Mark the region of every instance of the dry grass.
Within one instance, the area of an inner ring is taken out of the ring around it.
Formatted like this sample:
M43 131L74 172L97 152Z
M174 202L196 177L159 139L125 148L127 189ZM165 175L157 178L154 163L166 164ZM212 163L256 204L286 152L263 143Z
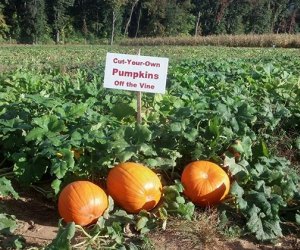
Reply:
M166 249L170 250L189 249L214 249L213 245L217 240L219 235L218 230L218 215L216 210L212 210L210 211L201 211L196 213L196 217L193 221L189 221L180 219L173 219L168 221L167 227L165 231L161 230L151 233L149 237L155 249Z
M279 155L278 156L284 157L290 161L293 167L300 176L300 151L296 146L296 140L300 135L299 131L290 129L289 131L285 131L284 129L279 128L274 132L273 137L272 136L269 143L270 147L270 151L275 155Z
M209 45L216 46L241 47L270 47L293 48L300 48L300 34L264 34L262 35L250 34L248 35L216 35L208 36L186 37L166 37L146 38L126 39L120 42L120 45L127 46L149 46L172 45L182 45L197 46L201 45L205 46Z

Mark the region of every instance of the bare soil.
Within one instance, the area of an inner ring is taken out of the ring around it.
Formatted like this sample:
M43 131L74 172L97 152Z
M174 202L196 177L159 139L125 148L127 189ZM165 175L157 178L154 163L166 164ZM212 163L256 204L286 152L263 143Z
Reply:
M48 200L40 194L36 192L31 190L33 192L29 192L23 193L18 191L21 197L17 200L7 198L0 200L1 210L6 213L12 215L16 217L18 223L18 227L14 234L23 236L26 241L26 248L34 247L41 248L46 245L54 239L57 233L58 229L57 225L58 225L59 216L56 208L53 202ZM0 241L0 249L2 249L1 243Z
M149 234L149 246L144 246L144 249L171 250L179 250L183 249L216 250L224 249L229 250L249 250L260 249L269 250L273 249L280 250L284 250L288 249L295 250L300 249L300 237L293 235L281 239L274 245L258 244L251 240L247 239L225 239L217 230L213 225L216 219L213 215L206 220L199 218L198 222L193 223L176 220L168 222L166 230L157 230ZM17 200L6 198L0 200L0 209L4 212L15 216L18 222L18 228L15 232L15 234L23 236L26 241L26 249L41 249L52 241L55 237L57 233L59 216L57 212L57 208L54 202L47 199L39 193L34 191L28 192L19 192L21 198ZM0 241L0 249L4 249L2 245L4 243Z

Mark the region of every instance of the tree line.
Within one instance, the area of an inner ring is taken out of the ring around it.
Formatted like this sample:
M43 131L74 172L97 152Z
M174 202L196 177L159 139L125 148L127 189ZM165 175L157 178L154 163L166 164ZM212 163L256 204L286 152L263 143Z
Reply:
M6 41L11 40L21 43L42 43L54 41L58 43L70 42L97 41L108 41L112 44L116 38L155 37L192 35L190 36L221 34L238 34L289 33L297 33L300 28L300 0L217 0L213 1L205 0L0 0L0 40Z

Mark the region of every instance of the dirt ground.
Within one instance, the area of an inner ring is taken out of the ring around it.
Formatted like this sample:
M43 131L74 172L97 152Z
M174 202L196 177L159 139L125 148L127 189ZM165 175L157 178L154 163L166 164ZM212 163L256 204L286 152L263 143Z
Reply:
M52 202L48 200L38 193L34 191L25 193L19 192L21 198L17 200L9 199L4 199L0 200L0 205L3 211L17 217L19 227L14 233L24 237L26 241L26 249L40 249L52 241L55 237L58 230L57 226L59 218L57 211L56 205ZM288 249L295 250L300 249L300 237L292 236L283 238L275 245L265 245L257 244L251 241L243 239L224 240L222 237L211 237L207 232L187 230L182 226L177 227L173 224L164 231L160 230L154 232L149 235L150 242L149 249L166 250L197 249L202 250L218 250L222 249L231 250L252 250L259 249L272 250L270 249L283 250ZM211 231L211 235L215 234ZM2 249L0 241L0 249Z
M59 216L56 211L57 210L54 204L45 198L40 194L34 191L30 193L29 192L23 193L18 191L21 197L17 200L9 199L4 199L0 201L1 208L6 213L11 215L15 215L18 223L18 227L14 234L23 236L26 241L26 248L35 247L39 249L46 245L54 239L57 233L58 229L57 225L58 225ZM0 250L1 248L1 242L0 244Z

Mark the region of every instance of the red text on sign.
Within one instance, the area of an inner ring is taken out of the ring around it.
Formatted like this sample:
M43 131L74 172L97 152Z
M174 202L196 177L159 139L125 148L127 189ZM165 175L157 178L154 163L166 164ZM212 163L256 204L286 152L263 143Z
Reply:
M159 77L159 75L157 74L150 73L146 71L147 72L137 71L133 71L135 72L130 71L126 71L120 70L116 68L113 68L112 73L112 75L116 75L126 77L130 77L134 79L138 78L147 79L158 79Z
M137 66L142 66L155 67L159 68L161 66L160 63L153 62L149 61L135 61L130 59L124 60L126 59L122 59L114 58L113 61L113 63L118 64L125 64Z

